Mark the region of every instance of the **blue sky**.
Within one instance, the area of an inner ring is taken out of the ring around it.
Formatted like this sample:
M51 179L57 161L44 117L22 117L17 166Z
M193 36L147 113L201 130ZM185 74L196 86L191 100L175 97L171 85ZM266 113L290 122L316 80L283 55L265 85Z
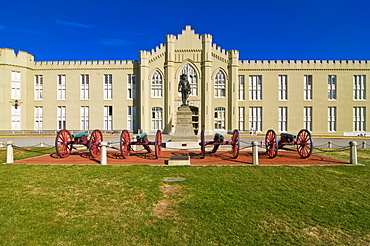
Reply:
M167 34L180 34L186 25L191 25L197 34L213 34L213 42L227 50L236 49L240 51L240 60L370 60L370 0L246 0L242 1L198 0L177 1L161 0L154 1L142 0L106 0L102 1L70 0L57 1L49 0L12 0L3 5L0 17L0 47L25 51L33 54L38 61L57 60L137 60L139 50L150 50L164 42Z

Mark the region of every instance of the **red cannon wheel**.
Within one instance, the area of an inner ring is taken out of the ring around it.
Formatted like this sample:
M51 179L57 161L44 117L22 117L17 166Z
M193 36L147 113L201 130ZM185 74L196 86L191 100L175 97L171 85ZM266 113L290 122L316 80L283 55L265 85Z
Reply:
M155 153L156 159L158 159L161 153L162 147L162 135L160 130L157 130L156 134L155 143L154 142L155 146Z
M130 154L130 135L128 131L127 130L123 130L121 133L120 140L120 149L121 155L122 155L124 159L128 158Z
M239 132L236 128L233 132L232 137L232 155L233 157L231 158L236 159L238 157L240 148L240 139Z
M73 146L71 133L68 130L64 129L62 130L61 130L57 133L55 141L55 146L57 154L59 157L64 158L69 156L72 150L72 148Z
M267 155L271 158L275 158L277 155L278 150L277 145L277 139L276 134L274 130L270 129L271 130L268 130L265 136L265 141L266 151Z
M308 130L304 129L300 130L297 136L297 140L296 142L297 148L297 150L299 154L302 158L308 158L312 154L313 148L313 142L311 134Z
M90 137L88 146L91 157L96 158L100 156L101 152L101 148L100 144L103 140L103 136L101 131L97 129L93 131Z
M204 130L201 130L200 147L201 145L201 157L202 159L205 158L205 141Z

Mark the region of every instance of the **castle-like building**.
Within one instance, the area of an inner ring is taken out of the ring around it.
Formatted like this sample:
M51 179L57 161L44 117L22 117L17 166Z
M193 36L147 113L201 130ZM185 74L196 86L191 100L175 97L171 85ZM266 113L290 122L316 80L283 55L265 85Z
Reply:
M366 81L370 76L370 61L322 60L239 60L239 52L235 50L226 51L212 42L212 36L208 34L198 35L187 25L180 35L167 35L165 44L160 45L151 51L140 51L138 61L112 60L82 61L35 61L33 55L4 48L0 49L0 105L3 111L0 115L0 130L13 131L45 131L63 129L82 131L97 129L112 131L126 129L151 133L159 129L172 134L176 128L176 114L181 102L181 95L178 91L179 75L186 74L191 86L191 93L187 101L193 113L192 119L194 130L204 129L207 133L226 132L237 129L242 132L263 133L272 128L277 132L287 132L296 133L304 127L317 135L354 135L365 134L370 125L366 112L369 105L369 93L366 89Z

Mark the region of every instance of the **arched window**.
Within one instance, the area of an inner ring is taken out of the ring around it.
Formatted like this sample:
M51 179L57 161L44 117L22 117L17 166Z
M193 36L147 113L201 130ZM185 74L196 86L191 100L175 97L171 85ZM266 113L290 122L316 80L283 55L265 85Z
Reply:
M190 64L186 64L182 69L179 75L180 77L182 74L186 74L187 76L187 78L190 84L191 92L190 96L198 96L198 78L195 70Z
M163 123L162 116L163 115L162 112L163 112L162 108L157 107L153 107L155 108L152 108L152 130L162 130Z
M157 71L153 74L151 81L151 97L154 98L162 98L162 78L161 74Z
M225 76L223 72L221 71L220 71L216 74L214 84L215 92L214 96L217 98L224 98L226 95L226 87Z

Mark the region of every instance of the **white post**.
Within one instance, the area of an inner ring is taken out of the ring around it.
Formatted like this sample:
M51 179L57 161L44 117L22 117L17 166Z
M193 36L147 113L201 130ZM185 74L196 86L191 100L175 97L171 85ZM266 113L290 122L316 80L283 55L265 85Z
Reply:
M351 141L349 142L350 148L350 164L358 164L357 159L357 142L355 141Z
M107 142L104 141L100 143L101 148L100 163L102 165L106 165L107 163Z
M40 147L44 147L44 142L40 142Z
M259 165L258 154L258 143L257 141L253 141L252 144L252 161L253 165Z
M0 142L0 147L4 147L4 146L3 142Z
M333 146L332 147L332 142L330 140L328 143L328 147L330 150Z
M8 141L7 144L7 154L6 163L12 163L14 162L13 147L13 143L12 141Z

